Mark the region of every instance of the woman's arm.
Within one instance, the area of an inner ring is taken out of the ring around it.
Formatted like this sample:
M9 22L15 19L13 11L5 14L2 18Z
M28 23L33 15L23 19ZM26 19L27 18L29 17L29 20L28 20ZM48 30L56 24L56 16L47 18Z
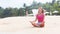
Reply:
M36 19L32 22L36 22L37 20L37 18L34 18Z
M31 23L35 23L37 20L37 19L36 17L34 21L30 21Z
M37 20L37 14L35 20L29 22L36 22Z

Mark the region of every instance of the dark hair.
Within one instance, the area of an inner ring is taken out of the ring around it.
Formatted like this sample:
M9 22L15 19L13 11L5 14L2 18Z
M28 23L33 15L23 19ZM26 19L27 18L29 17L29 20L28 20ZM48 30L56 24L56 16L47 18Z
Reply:
M44 13L44 10L42 8L42 13Z

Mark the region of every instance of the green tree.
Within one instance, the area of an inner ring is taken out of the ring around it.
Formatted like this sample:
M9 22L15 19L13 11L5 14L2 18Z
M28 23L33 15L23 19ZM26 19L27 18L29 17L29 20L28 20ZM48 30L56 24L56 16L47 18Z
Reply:
M24 8L21 8L17 11L20 13L17 13L21 16L24 16L25 15L25 11Z
M18 16L18 9L16 8L12 8L11 13L12 11L12 16Z
M4 10L1 6L0 9L0 17L3 17L3 15L2 15Z
M10 8L6 8L5 10L4 8L3 17L10 17L12 13L11 14L11 9Z
M24 2L23 7L26 7L26 4Z

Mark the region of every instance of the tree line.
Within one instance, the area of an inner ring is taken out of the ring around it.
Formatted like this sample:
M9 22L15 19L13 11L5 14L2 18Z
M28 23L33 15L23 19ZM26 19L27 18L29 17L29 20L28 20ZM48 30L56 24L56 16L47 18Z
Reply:
M30 6L26 6L26 5L24 2L23 8L18 8L20 9L16 8L11 8L13 7L5 8L5 9L2 7L0 7L0 18L8 17L15 16L25 16L26 15L26 11L28 11L28 14L32 14L32 9L38 9L39 6L40 8L40 6L46 10L48 12L52 11L50 12L52 12L56 10L59 11L58 14L59 16L60 14L60 0L57 1L53 0L52 1L52 2L40 3L41 2L37 3L38 2L34 1L33 2ZM54 14L53 12L52 14Z

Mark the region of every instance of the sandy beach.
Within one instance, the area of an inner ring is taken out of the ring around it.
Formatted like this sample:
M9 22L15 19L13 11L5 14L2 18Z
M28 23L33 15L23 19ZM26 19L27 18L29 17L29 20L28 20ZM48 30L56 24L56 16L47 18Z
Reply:
M0 34L60 34L60 16L46 16L45 19L45 27L43 28L39 28L33 27L29 21L35 20L33 19L36 18L31 16L29 17L30 16L23 17L17 16L19 17L9 17L0 19Z

